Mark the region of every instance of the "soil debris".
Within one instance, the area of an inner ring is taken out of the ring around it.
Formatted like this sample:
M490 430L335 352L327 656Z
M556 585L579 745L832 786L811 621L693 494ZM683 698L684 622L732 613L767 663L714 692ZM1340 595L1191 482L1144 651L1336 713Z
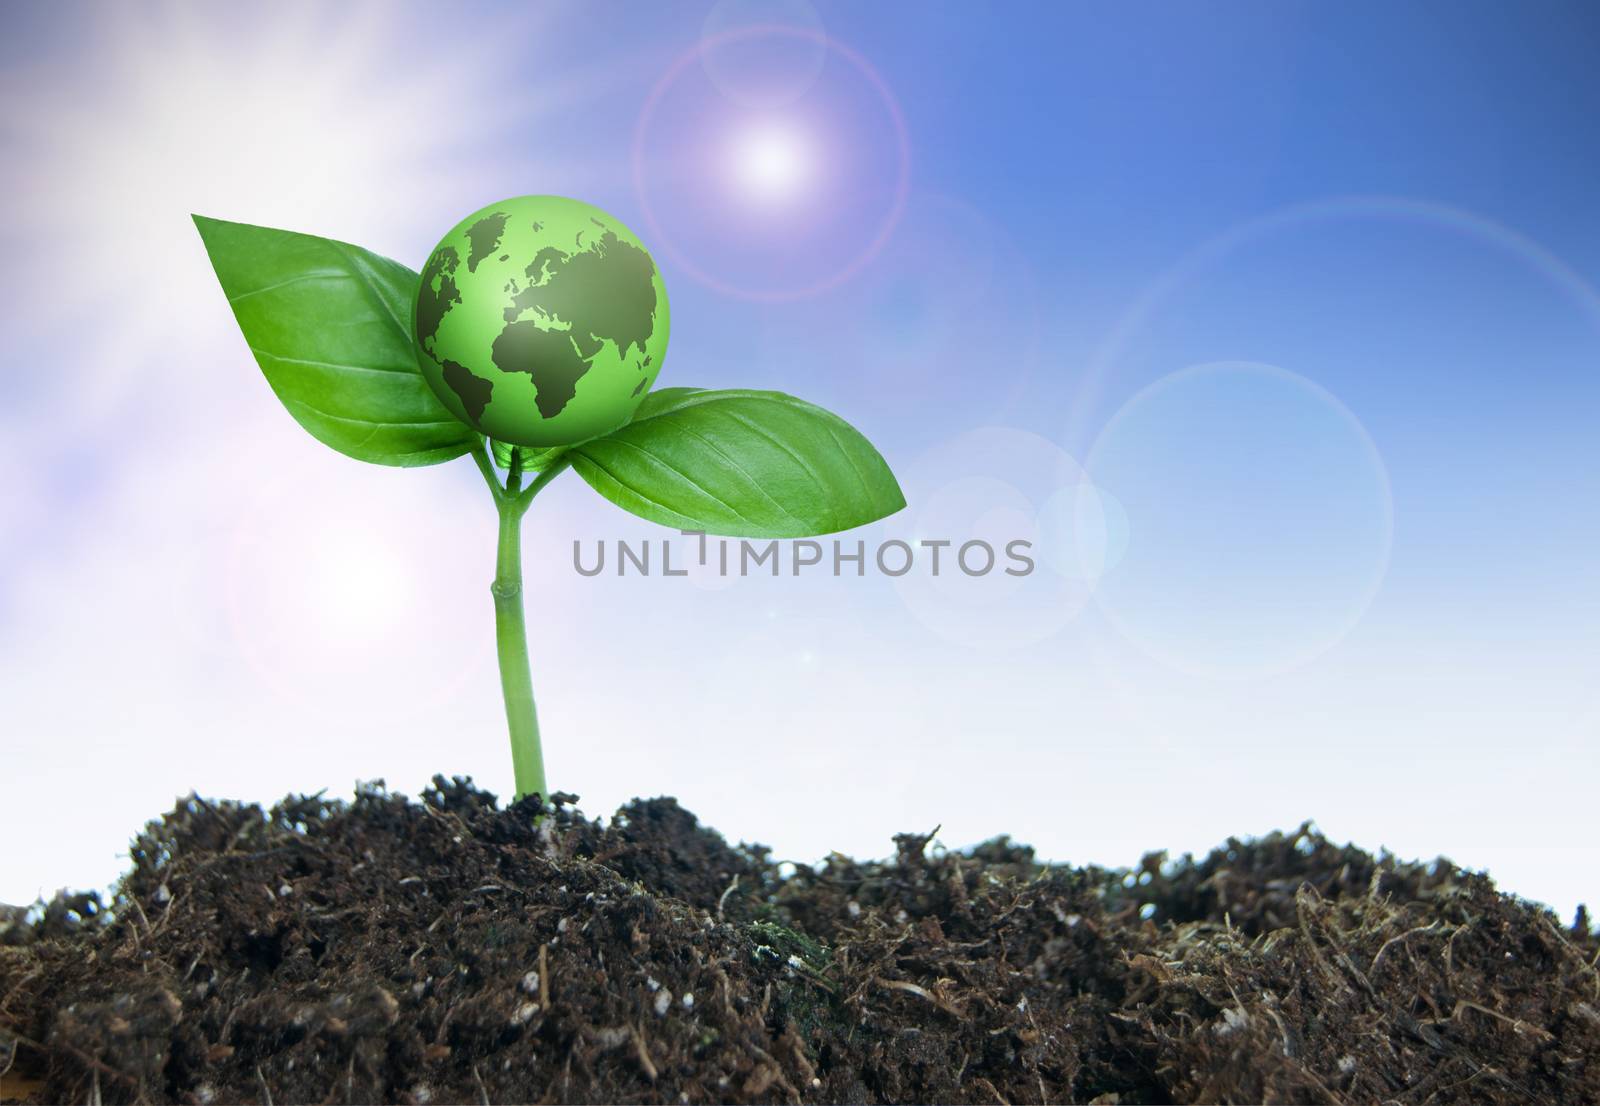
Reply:
M111 900L68 894L31 911L0 910L0 1100L135 1102L1356 1102L1600 1102L1600 944L1583 912L1571 926L1443 860L1421 866L1332 844L1312 827L1227 843L1201 860L1152 854L1128 871L1050 866L1004 836L960 853L936 847L930 835L900 835L894 859L780 867L762 846L732 846L668 798L633 801L604 824L583 818L570 795L501 806L466 780L437 778L419 802L367 785L348 803L303 795L263 809L191 796L134 840L131 869Z

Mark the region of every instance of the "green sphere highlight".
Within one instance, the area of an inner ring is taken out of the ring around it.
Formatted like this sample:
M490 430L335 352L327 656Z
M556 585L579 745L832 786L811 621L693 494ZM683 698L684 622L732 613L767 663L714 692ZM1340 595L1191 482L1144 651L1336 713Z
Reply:
M650 255L628 227L599 208L561 196L523 196L493 204L465 218L439 241L422 271L414 319L421 371L449 411L490 438L510 444L543 447L576 444L626 424L659 373L668 341L669 311L664 284Z

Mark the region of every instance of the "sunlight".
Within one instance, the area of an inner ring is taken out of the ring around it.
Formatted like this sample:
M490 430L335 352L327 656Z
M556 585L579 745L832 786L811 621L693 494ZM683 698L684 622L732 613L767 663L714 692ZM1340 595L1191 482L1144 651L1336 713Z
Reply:
M735 178L746 196L766 203L783 204L794 200L814 178L814 155L805 138L792 129L776 124L768 124L741 134L735 143L732 160Z
M16 153L0 174L22 217L26 254L40 260L21 292L33 317L99 349L79 363L92 380L78 393L103 413L137 386L128 363L169 350L172 341L226 325L225 315L195 305L215 305L215 284L188 220L191 212L333 235L387 252L418 236L414 220L441 221L441 196L469 192L477 164L458 156L463 147L497 148L490 138L525 116L553 111L560 96L509 105L482 76L497 71L488 51L511 48L505 43L428 51L429 62L395 65L395 57L416 58L415 44L401 43L383 8L363 5L336 8L284 5L259 22L244 8L183 6L106 8L80 50L7 75L3 92L41 81L47 64L52 85L74 91L56 100L0 94L0 130Z
M302 598L297 623L317 630L311 640L352 649L379 647L406 624L399 614L412 608L424 599L419 586L420 567L372 528L347 525L326 527L307 545L308 563L296 567L296 591Z

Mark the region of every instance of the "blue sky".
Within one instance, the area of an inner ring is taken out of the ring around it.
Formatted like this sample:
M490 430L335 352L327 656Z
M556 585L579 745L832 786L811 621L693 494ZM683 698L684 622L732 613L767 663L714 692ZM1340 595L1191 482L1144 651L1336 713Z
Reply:
M598 814L632 795L670 791L732 836L765 839L795 858L885 851L891 832L940 824L952 845L1007 831L1061 860L1129 863L1145 848L1190 849L1314 817L1334 836L1489 868L1510 889L1571 910L1596 859L1586 809L1600 731L1600 572L1595 571L1600 493L1600 220L1596 220L1599 13L1580 3L1014 5L713 3L397 7L14 4L0 54L1 237L14 261L0 276L10 330L0 440L13 484L0 509L0 749L31 795L0 813L9 834L37 824L63 789L92 812L0 869L0 899L111 879L135 824L187 789L261 799L378 775L412 792L434 771L470 772L492 787L507 774L485 596L493 519L465 462L414 474L368 469L319 448L278 409L227 316L186 217L190 211L343 237L415 265L460 215L511 194L569 193L612 210L657 250L674 308L663 383L782 388L841 411L878 444L911 492L911 508L863 536L1029 532L1054 564L1108 527L1118 536L1090 579L1043 570L1024 582L581 580L570 570L570 540L651 536L567 479L529 517L529 592L546 591L533 659L553 778Z

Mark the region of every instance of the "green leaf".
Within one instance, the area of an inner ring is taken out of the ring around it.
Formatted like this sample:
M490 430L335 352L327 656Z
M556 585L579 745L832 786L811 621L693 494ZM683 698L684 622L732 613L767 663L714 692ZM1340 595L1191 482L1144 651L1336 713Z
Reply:
M194 220L242 332L275 394L303 428L323 443L355 459L387 465L422 466L449 460L476 448L480 436L445 409L422 376L416 360L412 322L418 274L397 263L349 244L297 233L194 216Z
M496 465L502 469L510 469L513 453L521 456L522 472L535 472L542 471L568 450L568 446L557 446L545 448L515 445L489 439L490 449Z
M726 536L784 538L825 534L860 526L893 513L906 505L898 483L880 454L858 431L833 413L778 392L677 388L651 393L641 405L633 421L612 433L577 445L570 452L574 468L599 494L638 516L668 526Z
M717 392L695 387L673 387L654 390L647 393L629 422L636 422L677 408L693 401L695 396L718 395L759 395L764 393L732 390Z

